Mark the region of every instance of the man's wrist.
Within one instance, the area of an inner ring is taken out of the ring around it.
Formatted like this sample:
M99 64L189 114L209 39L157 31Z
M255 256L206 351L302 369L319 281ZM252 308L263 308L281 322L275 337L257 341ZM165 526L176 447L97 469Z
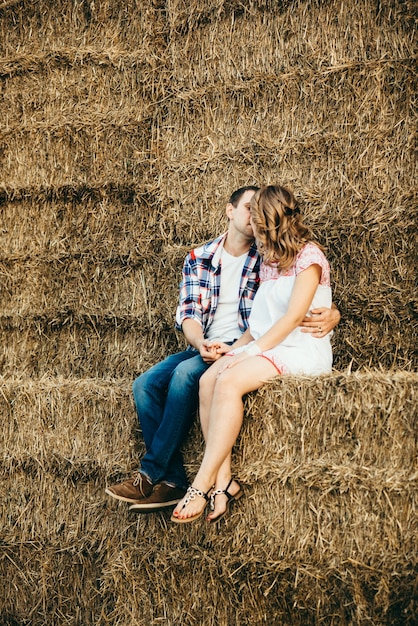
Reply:
M200 352L204 343L204 339L199 339L195 341L194 344L195 349Z

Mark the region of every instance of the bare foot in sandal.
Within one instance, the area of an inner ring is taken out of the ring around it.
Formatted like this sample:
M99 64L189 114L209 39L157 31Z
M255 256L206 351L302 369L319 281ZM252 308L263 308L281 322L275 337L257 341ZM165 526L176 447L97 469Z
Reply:
M214 491L212 491L210 498L210 504L211 512L206 519L211 522L216 522L224 516L232 502L241 498L244 494L242 487L236 479L231 478L225 489L220 489L215 487Z
M171 517L171 521L178 523L187 523L192 522L201 517L206 507L209 500L209 496L210 488L206 493L192 486L187 489L186 495L178 504Z

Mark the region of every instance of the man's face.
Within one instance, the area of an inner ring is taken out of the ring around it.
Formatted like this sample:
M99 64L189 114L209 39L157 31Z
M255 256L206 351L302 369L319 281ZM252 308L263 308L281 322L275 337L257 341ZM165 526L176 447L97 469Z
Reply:
M255 192L252 190L247 190L241 197L236 207L230 204L227 207L227 214L230 220L230 226L249 239L252 240L254 236L251 224L250 206L251 200Z

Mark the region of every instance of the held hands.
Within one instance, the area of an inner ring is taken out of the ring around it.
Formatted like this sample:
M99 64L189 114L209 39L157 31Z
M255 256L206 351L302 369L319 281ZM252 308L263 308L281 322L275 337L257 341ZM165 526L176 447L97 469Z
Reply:
M204 339L200 345L200 354L202 358L205 363L212 363L219 359L220 357L231 349L229 345L220 341L211 341Z
M305 333L310 333L317 338L322 338L332 330L337 325L340 320L341 316L338 309L334 308L328 309L330 308L320 307L322 308L313 309L309 312L310 316L305 317L301 324L301 331Z

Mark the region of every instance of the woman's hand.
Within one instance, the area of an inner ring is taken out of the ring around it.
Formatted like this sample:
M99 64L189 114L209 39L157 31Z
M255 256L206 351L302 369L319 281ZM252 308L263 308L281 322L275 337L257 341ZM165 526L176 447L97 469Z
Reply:
M201 356L204 361L209 364L213 363L219 359L223 355L231 349L230 345L227 344L218 340L212 341L205 339L201 343L199 350Z
M227 356L224 358L224 362L222 366L220 366L217 376L218 378L222 373L222 372L233 367L239 363L249 358L251 355L244 351L243 351L238 354L230 356Z

